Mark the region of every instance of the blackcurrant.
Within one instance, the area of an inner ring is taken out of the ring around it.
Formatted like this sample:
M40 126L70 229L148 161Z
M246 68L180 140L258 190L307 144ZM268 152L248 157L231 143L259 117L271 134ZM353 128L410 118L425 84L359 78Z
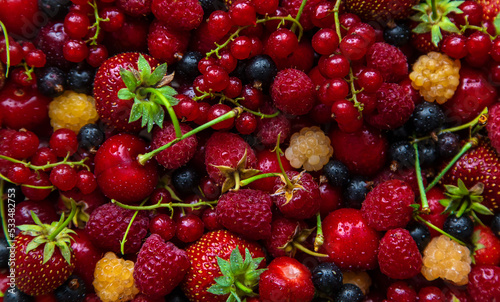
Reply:
M354 208L361 209L361 203L365 200L366 196L369 191L369 186L367 182L363 178L359 176L354 176L348 183L344 190L343 194L343 198L344 206L350 208Z
M8 248L7 240L4 238L0 238L0 268L8 268L8 262L10 254L10 250Z
M64 91L66 83L66 74L60 69L56 67L46 67L39 70L37 74L38 80L37 78L37 82L38 90L44 95L53 98L62 94Z
M413 146L409 142L405 141L401 141L394 143L390 146L389 151L389 155L391 160L397 162L402 168L406 168L413 167L415 163L415 151Z
M200 182L201 177L199 173L193 167L189 166L183 166L173 172L172 177L172 183L175 189L180 193L184 194L188 194L193 193L198 186Z
M425 135L429 133L434 130L438 129L444 125L445 119L445 115L440 106L434 103L426 102L422 102L416 106L414 111L411 117L411 122L417 135Z
M440 157L447 159L452 157L458 153L460 147L460 143L459 136L454 133L450 132L446 132L438 135L437 147Z
M64 18L67 14L72 3L70 0L38 0L38 5L40 9L45 15L51 19L64 19Z
M198 64L200 60L205 56L199 52L195 51L188 51L182 56L181 60L177 63L175 71L175 75L180 78L184 80L192 82L197 76L201 74L198 69Z
M34 298L22 292L16 287L13 288L9 287L4 293L3 301L6 302L30 302L34 301Z
M430 241L431 239L431 235L428 227L421 223L415 222L408 225L407 229L412 237L415 241L420 252L423 253L424 250L427 245Z
M68 71L66 80L67 82L67 88L74 91L79 93L83 93L88 95L92 95L92 89L94 80L95 72L96 71L88 69L82 68L73 68Z
M471 237L473 232L474 224L471 218L466 215L463 215L459 217L455 215L449 215L445 221L443 227L443 231L444 231L454 237L465 242L469 242L470 237Z
M328 180L328 181L332 186L343 187L348 184L349 178L349 172L347 167L341 162L337 160L330 160L323 168L324 174Z
M363 301L364 297L364 295L360 288L353 284L347 283L343 285L342 286L335 297L334 301L337 302L359 302Z
M245 71L245 75L248 81L254 85L261 85L265 88L269 87L277 73L277 67L271 57L267 55L257 55L249 60L246 66Z
M199 0L204 12L204 17L205 19L209 17L211 13L217 10L227 10L224 0Z
M497 237L498 238L500 238L500 213L496 213L498 214L495 214L491 223L491 229Z
M95 150L104 142L105 136L103 131L95 124L85 124L80 130L77 136L79 143L79 147L88 150Z
M389 44L399 47L404 45L408 43L410 39L411 33L409 26L405 23L396 23L392 26L389 26L384 29L383 34L384 40Z
M333 263L325 262L316 266L312 272L312 280L314 285L316 289L330 296L337 292L342 285L343 277L341 270Z
M439 157L439 153L437 149L436 145L434 141L430 139L426 140L425 140L418 143L418 147L419 161L421 166L430 166L434 164L437 160Z
M71 275L62 285L57 288L54 292L55 297L58 302L65 302L67 301L80 302L84 301L86 294L86 287L84 281L79 277L75 275Z

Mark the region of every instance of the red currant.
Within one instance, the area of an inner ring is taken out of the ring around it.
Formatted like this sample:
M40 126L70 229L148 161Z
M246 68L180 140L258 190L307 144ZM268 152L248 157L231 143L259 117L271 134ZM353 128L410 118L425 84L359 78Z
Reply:
M36 166L43 166L49 164L56 163L57 161L57 157L54 152L54 151L46 147L43 147L38 149L32 157L31 159L31 163Z
M340 100L346 98L349 93L349 85L344 79L340 78L335 78L333 79L329 79L324 81L322 85L319 87L318 94L318 98L320 102L329 106L332 106L335 101Z
M230 47L231 51L231 53L236 59L241 60L247 59L249 57L252 50L252 42L250 38L245 36L239 36L232 42Z
M219 66L215 65L208 67L206 73L203 75L207 88L214 91L219 92L225 89L229 84L229 76L226 70L223 68Z
M241 115L236 118L235 125L236 129L240 134L247 135L252 133L256 130L258 122L256 116L251 113L247 112L243 112Z
M89 53L86 59L87 63L93 67L99 67L108 57L109 56L107 48L103 45L99 44L100 45L94 45L89 48Z
M173 107L177 117L188 121L192 121L199 117L200 112L199 109L199 104L187 96L183 95L177 95L176 98L179 99L179 103Z
M69 40L64 43L63 48L63 53L64 57L67 61L74 62L76 63L81 62L86 59L89 53L89 50L85 42L81 40Z
M382 85L384 81L382 74L377 69L366 67L357 77L357 84L367 92L370 93L375 93Z
M256 10L252 3L248 1L244 0L240 0L233 2L229 10L229 14L233 23L238 26L243 26L252 25L256 23Z
M222 67L229 73L230 73L235 70L237 66L238 60L233 56L231 52L227 50L224 50L220 52L220 58L217 59L216 64Z
M40 68L45 66L46 62L46 55L42 50L36 49L32 51L31 51L26 55L25 60L27 65L31 67L33 67Z
M50 174L50 180L52 184L62 191L67 191L73 189L76 185L78 178L75 170L66 164L62 164L53 168Z
M332 107L332 113L334 116L334 118L337 122L340 129L344 132L350 133L355 132L361 129L363 125L363 121L360 117L358 110L354 106L352 102L345 100L341 100L335 102Z
M241 92L241 96L244 99L240 101L240 104L247 108L255 111L259 109L262 105L264 102L264 96L261 90L258 89L249 84L248 84L243 87L243 88Z
M169 215L160 213L151 219L149 226L149 231L153 234L157 234L161 236L165 241L169 241L175 236L176 232L176 225L172 218Z
M239 96L241 94L242 90L242 84L240 79L236 77L230 77L229 80L229 84L223 91L224 95L229 98L235 98Z
M118 8L114 7L107 7L103 9L99 12L99 14L100 18L105 19L109 19L108 21L104 21L100 23L101 26L103 30L109 32L113 32L119 30L123 25L125 21L125 15Z
M186 243L193 242L199 239L203 235L204 231L204 225L202 220L197 216L193 214L189 214L179 218L177 222L176 237L181 241Z
M316 26L324 29L330 27L335 24L335 15L333 11L335 6L334 2L325 1L317 4L313 9L311 15L311 19L312 23Z
M328 56L323 56L320 58L318 63L319 69L322 75L330 79L335 78L343 78L349 74L350 66L349 60L343 55L339 54L336 54Z
M82 12L76 11L70 11L66 16L64 22L64 29L71 39L80 39L86 36L89 30L90 25L90 21L87 15Z
M36 134L30 131L19 131L15 133L11 139L10 146L12 156L17 159L23 159L28 158L34 155L38 149L39 144L39 140Z
M453 33L444 38L441 48L442 51L449 56L454 59L460 59L465 57L468 53L467 46L466 48L467 39L465 36L458 34Z
M93 192L97 187L97 181L95 175L91 172L87 170L82 170L77 172L77 180L76 187L84 194L89 194Z
M22 184L26 182L30 176L32 172L31 171L26 165L19 163L13 163L8 169L7 178L11 181L18 184Z
M339 45L339 39L337 34L335 30L328 28L323 28L315 33L311 41L313 49L318 53L322 55L330 55L334 53L337 49Z
M212 106L211 106L207 113L207 121L211 121L221 116L230 111L231 111L231 109L228 105L222 104L216 104ZM218 130L228 130L232 128L234 124L234 118L231 118L215 124L211 126L213 129Z
M216 10L210 14L209 18L207 22L209 32L213 35L218 36L223 36L227 34L230 30L233 25L233 23L228 13L224 11L220 10Z
M272 33L267 40L264 47L264 52L274 58L285 58L289 56L298 46L298 41L297 37L291 30L284 28L280 28Z
M64 157L73 155L77 151L78 147L78 143L77 136L74 131L67 129L63 128L55 131L52 135L49 141L50 148L53 150L55 155L59 157Z
M39 201L47 198L51 191L50 187L47 189L33 188L35 187L22 186L21 189L26 198L35 201ZM52 185L50 181L49 176L44 172L42 171L32 172L28 180L23 184L32 186L41 187L51 186Z

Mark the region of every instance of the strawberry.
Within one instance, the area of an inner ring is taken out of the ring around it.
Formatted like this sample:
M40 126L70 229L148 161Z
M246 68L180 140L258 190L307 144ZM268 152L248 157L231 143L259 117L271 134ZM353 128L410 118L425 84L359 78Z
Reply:
M476 265L489 265L500 266L500 241L489 227L481 225L477 225L474 229L472 237L472 242L474 246L473 258Z
M324 234L324 243L322 247L329 256L329 261L333 262L342 269L374 269L377 265L377 256L380 234L374 229L369 227L365 219L363 218L360 210L349 208L342 208L331 213L322 221L322 226Z
M261 272L263 271L259 269L265 262L263 249L257 244L243 239L226 230L220 230L204 234L198 241L190 246L186 250L187 254L191 263L191 267L188 271L181 285L182 289L185 294L191 301L206 302L226 301L230 295L243 296L243 292L234 286L234 282L238 281L239 285L243 285L250 293L257 284ZM241 254L245 254L245 259L243 262ZM231 264L227 263L230 258Z
M261 276L259 283L260 300L267 302L279 302L283 301L296 302L308 302L313 300L315 289L311 277L311 273L308 268L297 260L286 256L282 256L274 259L268 266L268 268Z
M59 222L54 222L50 225L44 224L33 214L33 218L36 224L32 225L22 225L18 227L22 232L15 237L14 254L14 268L17 275L16 282L17 288L28 295L37 296L43 295L51 292L64 283L64 282L71 274L75 267L75 256L70 246L71 236L70 234L74 232L66 227L74 216L77 208L73 208L72 214L64 221L64 213Z
M417 33L413 32L411 35L411 45L417 49L419 51L423 53L427 53L433 51L439 51L439 47L434 45L432 41L431 33L430 32L422 33Z
M357 0L346 0L345 3L347 10L357 15L363 19L381 21L385 23L393 19L403 19L409 17L412 13L412 7L420 1L416 0L410 0L398 1L396 6L396 3L390 0L363 1Z
M500 12L500 4L498 1L492 0L477 0L476 2L482 6L483 10L483 19L486 21L493 21L493 20Z

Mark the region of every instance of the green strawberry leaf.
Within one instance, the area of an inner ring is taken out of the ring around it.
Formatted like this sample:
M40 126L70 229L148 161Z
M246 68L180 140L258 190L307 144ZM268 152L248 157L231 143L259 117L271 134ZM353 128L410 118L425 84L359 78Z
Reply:
M121 89L120 89L117 95L119 99L126 100L128 100L134 98L136 96L135 93L131 92L128 88L123 88Z
M430 31L431 31L431 25L427 23L420 23L412 30L414 33L421 34L426 33Z
M41 226L37 225L21 225L16 227L18 228L18 229L25 232L32 234L34 234L42 232L43 228Z
M464 214L468 207L468 203L466 202L462 202L462 203L459 209L456 213L456 216L459 218Z
M441 22L439 22L439 26L442 30L454 33L460 33L460 31L454 23L452 23L448 17L443 17Z
M43 258L43 262L41 263L45 264L48 261L50 260L54 253L55 249L55 242L47 242L44 247Z
M221 271L221 273L225 276L231 276L232 274L230 262L223 259L219 257L217 257L217 262Z
M166 74L167 70L167 64L165 63L155 68L155 69L148 79L145 81L147 85L152 86L159 82L164 76Z
M151 67L147 60L146 60L142 54L139 57L137 64L138 66L138 70L140 74L140 79L141 77L142 82L147 83L149 80L151 73Z
M214 279L214 281L218 284L223 287L229 287L234 283L234 279L229 276L222 276Z
M207 289L207 292L211 293L215 295L225 295L229 293L230 292L229 287L224 287L218 284L214 284L214 285Z
M237 292L231 291L231 293L227 300L225 301L228 302L241 302L241 300L237 294L235 293Z
M442 38L442 34L439 25L435 24L437 25L433 25L431 31L431 39L433 44L437 47Z
M56 244L59 248L63 257L68 264L71 264L71 251L68 245L64 242L57 242Z
M485 206L479 203L473 203L471 207L472 210L480 214L485 215L494 215L494 213L489 209Z
M38 242L34 240L33 240L26 246L26 250L25 253L27 254L31 251L35 249L42 244L42 242Z
M129 119L129 123L130 123L134 122L141 118L142 114L142 102L136 99L135 98L135 102L131 109L131 113Z
M243 265L243 260L240 252L239 251L238 247L236 247L231 253L230 257L230 261L231 271L235 274L241 273Z
M133 72L128 70L121 67L120 68L120 75L125 85L129 91L135 91L137 87L137 80Z
M493 22L494 28L495 26L496 35L500 35L500 13L494 18Z

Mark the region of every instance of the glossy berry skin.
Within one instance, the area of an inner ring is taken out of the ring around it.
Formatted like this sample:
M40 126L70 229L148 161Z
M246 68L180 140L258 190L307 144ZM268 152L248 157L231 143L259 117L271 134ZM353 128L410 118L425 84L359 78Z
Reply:
M182 79L187 81L191 81L200 74L198 70L198 63L204 56L200 52L194 51L188 51L183 55L181 60L176 64L176 69L175 74Z
M348 183L350 177L349 175L349 171L345 165L341 161L331 160L323 167L323 174L327 177L328 181L332 186L343 187Z
M41 189L24 186L22 186L22 191L26 198L36 201L45 199L50 193L52 189ZM49 179L49 176L44 171L38 171L31 174L28 179L24 184L27 184L33 186L44 186L44 187L52 185Z
M329 255L328 261L335 263L340 269L371 269L377 266L377 254L380 236L377 231L368 226L361 214L360 210L345 208L339 209L329 214L322 222L325 239L322 249Z
M360 288L359 287L355 285L350 283L347 283L343 285L337 293L335 297L336 301L356 302L360 302L364 300L364 295Z
M94 124L87 124L82 127L79 131L77 138L79 143L79 147L83 148L87 150L96 150L104 141L105 137L104 132L100 129L98 125Z
M446 209L439 202L439 200L447 198L444 194L442 188L435 187L427 192L427 199L429 204L430 212L429 214L422 214L421 217L427 221L442 229L445 221L448 216L441 213ZM438 236L441 234L435 230L431 228L429 230L432 237Z
M493 218L491 224L491 229L497 238L500 238L500 215L498 212Z
M396 228L388 231L380 241L380 244L378 254L378 262L382 273L391 278L396 279L409 279L419 274L422 266L422 257L415 242L408 231L400 228Z
M78 302L83 302L85 298L86 292L87 291L86 286L84 282L80 277L75 275L71 275L63 284L54 291L55 296L58 301L67 300Z
M177 227L176 228L176 237L181 241L186 243L193 242L197 241L203 234L204 230L204 225L202 220L197 216L193 214L189 214L180 218L176 222Z
M16 222L20 225L27 224L35 224L30 212L32 212L38 216L41 222L49 224L53 221L57 221L58 217L56 210L52 202L48 200L24 200L16 205L15 214L16 218Z
M72 189L76 186L77 180L77 175L75 170L68 165L62 164L54 167L50 173L50 180L52 184L62 191L67 191Z
M450 215L445 221L443 226L443 230L449 234L462 241L469 242L473 232L474 224L471 218L466 215L462 215L460 218L455 215Z
M194 193L199 185L200 181L200 176L197 170L190 166L183 166L182 168L176 169L172 175L172 184L176 190L178 192L182 194L187 194Z
M437 287L433 286L429 286L421 289L418 293L418 301L427 302L438 302L445 301L445 297L441 290Z
M102 258L102 253L100 249L93 245L90 239L83 229L75 229L76 234L72 236L74 240L71 243L71 247L75 255L76 260L74 274L78 276L83 279L87 288L92 288L92 283L94 279L94 274L95 266L98 260Z
M330 296L335 293L341 288L342 284L343 276L341 271L335 264L326 262L320 264L316 266L312 272L312 280L314 285L316 289Z
M491 266L485 265L483 266L477 266L473 267L469 275L469 283L467 287L468 292L472 298L473 297L474 301L481 302L494 301L494 299L500 296L500 288L498 285L500 281L500 268L497 266Z
M249 1L243 0L239 0L232 3L229 12L230 16L233 23L238 26L243 26L255 24L256 20L256 10L254 6Z
M405 23L396 23L394 27L389 27L391 26L386 27L383 32L383 36L385 41L386 42L397 47L403 46L404 45L408 43L410 39L410 30L409 26Z
M173 219L169 215L165 214L158 214L150 220L149 229L151 233L160 235L163 240L168 241L174 237L176 232L176 225Z
M404 302L402 301L411 302L415 302L417 299L417 294L413 288L409 286L406 282L402 281L398 281L390 285L387 291L387 297L390 301L399 302Z
M466 48L467 37L454 33L444 38L441 48L442 51L449 56L454 59L461 59L465 57L468 53L467 46Z
M415 109L410 120L414 127L414 128L418 135L424 135L429 133L434 130L438 129L444 124L445 120L445 115L440 106L435 103L424 102L415 106Z
M334 29L326 28L322 28L316 33L314 35L311 42L313 47L316 52L322 55L330 55L335 52L339 44L339 39L337 34Z
M49 142L50 148L52 149L56 156L64 158L68 155L73 155L77 151L78 147L78 141L76 133L68 129L62 128L55 131L52 135Z
M112 137L105 141L95 156L95 173L99 186L104 194L109 198L115 199L121 202L129 204L139 202L151 194L155 187L158 181L157 166L152 160L142 165L136 160L136 156L146 152L146 145L144 141L137 137L129 134L122 133Z
M500 265L500 239L498 239L490 228L486 226L478 225L474 227L474 231L472 237L472 242L474 246L474 259L476 265L491 265L496 266Z
M270 56L263 54L254 57L249 60L246 64L245 71L245 75L246 79L252 83L261 83L264 88L268 88L271 84L278 71L276 65Z
M266 149L265 149L256 153L257 159L256 169L260 170L262 173L281 172L277 159L276 153ZM251 188L267 192L272 192L274 185L276 177L268 177L254 181L249 185ZM285 171L293 170L289 162L284 155L280 155L280 159L283 167Z
M419 250L422 254L429 241L430 243L431 238L431 234L428 227L422 223L416 222L412 223L410 223L406 228L409 232L413 239L416 243Z
M267 40L265 46L264 53L274 58L282 59L287 57L297 48L298 44L297 36L293 32L288 29L284 28L280 28L272 33Z

